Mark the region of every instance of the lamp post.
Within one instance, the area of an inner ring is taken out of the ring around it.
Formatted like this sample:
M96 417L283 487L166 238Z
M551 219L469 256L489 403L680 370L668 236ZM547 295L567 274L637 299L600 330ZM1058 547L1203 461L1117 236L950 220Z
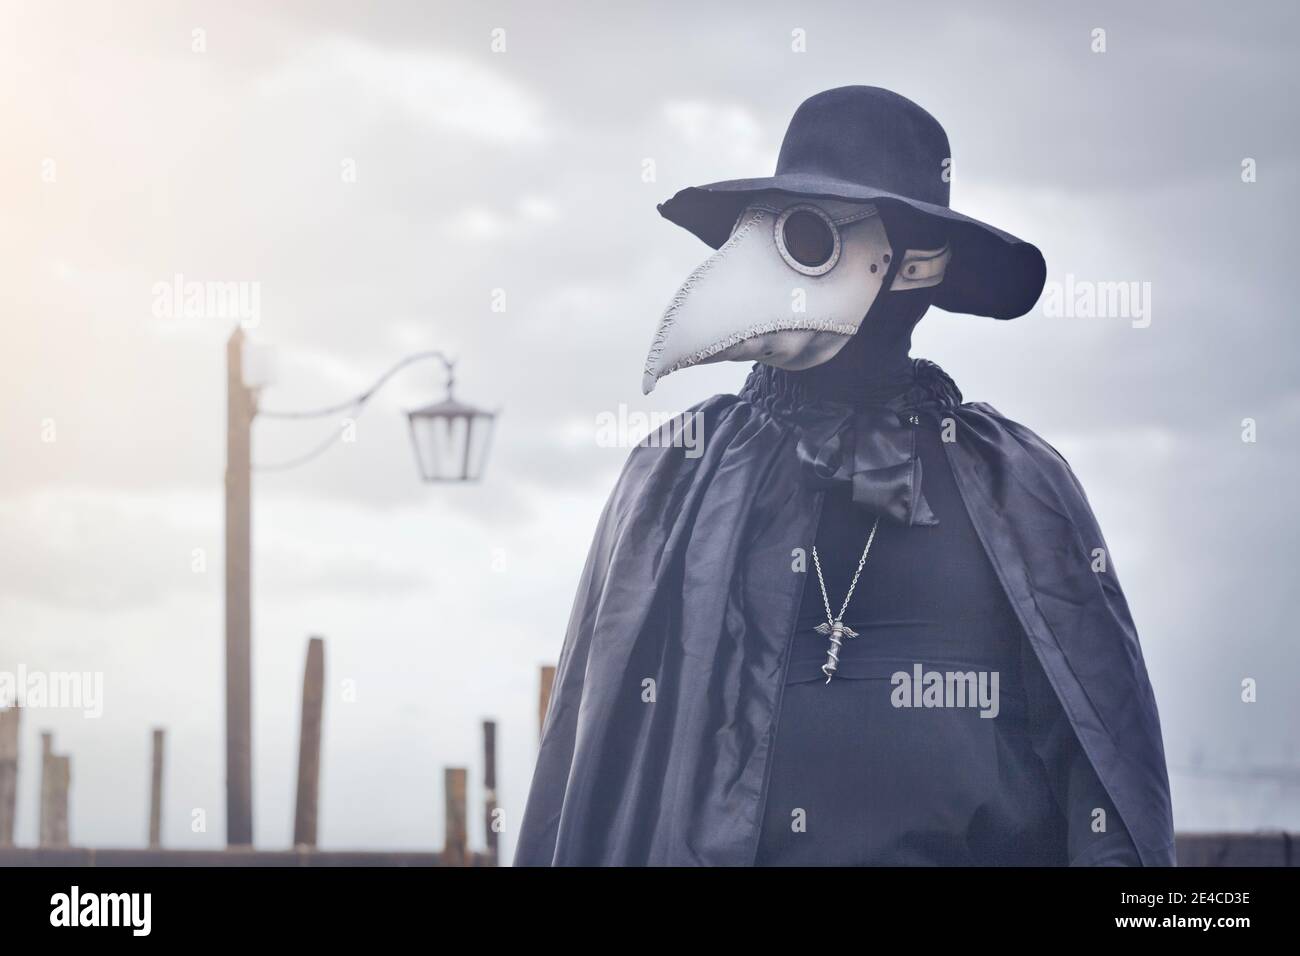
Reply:
M252 844L251 733L251 427L255 411L255 392L244 384L242 355L244 338L242 329L236 329L227 344L228 398L227 461L225 477L225 585L226 739L227 744L226 777L227 844L232 846Z
M286 419L317 419L348 411L358 412L391 377L410 365L427 360L439 360L447 377L444 399L406 413L420 476L426 482L471 482L482 478L496 415L454 399L454 361L439 351L419 352L402 359L363 392L340 404L318 409L288 412L259 410L256 390L243 381L243 330L237 327L227 342L228 421L225 484L225 586L227 793L227 845L247 846L253 843L251 710L251 471L251 429L256 416ZM303 457L262 470L283 470L306 463L332 445L338 434Z

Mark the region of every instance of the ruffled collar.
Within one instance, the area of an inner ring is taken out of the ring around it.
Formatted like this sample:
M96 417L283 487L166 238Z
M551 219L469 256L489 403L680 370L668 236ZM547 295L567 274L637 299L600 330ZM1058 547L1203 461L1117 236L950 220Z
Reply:
M935 363L925 359L912 359L911 374L883 381L848 382L822 379L802 373L793 373L758 363L754 365L739 394L742 399L767 405L776 409L794 410L811 406L846 406L856 408L875 406L912 410L952 408L962 404L962 394L953 380Z
M916 430L923 417L935 420L962 403L961 392L937 364L918 358L912 362L911 376L886 388L866 385L855 393L838 385L825 389L815 377L797 375L760 364L755 365L739 395L742 400L761 405L794 426L798 434L796 448L807 484L822 489L847 484L855 503L871 513L905 526L939 524L921 491L922 467L916 452Z

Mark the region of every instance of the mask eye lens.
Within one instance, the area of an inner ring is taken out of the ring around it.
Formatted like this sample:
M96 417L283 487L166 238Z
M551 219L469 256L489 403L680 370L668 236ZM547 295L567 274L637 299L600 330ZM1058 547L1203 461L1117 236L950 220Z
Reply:
M829 260L834 250L834 239L829 226L823 219L807 211L794 212L786 221L783 230L786 247L792 257L802 265L810 267L820 266Z
M827 217L813 206L798 206L787 210L780 216L777 225L778 248L787 263L800 272L810 275L824 274L834 266L839 254L839 238L833 225Z

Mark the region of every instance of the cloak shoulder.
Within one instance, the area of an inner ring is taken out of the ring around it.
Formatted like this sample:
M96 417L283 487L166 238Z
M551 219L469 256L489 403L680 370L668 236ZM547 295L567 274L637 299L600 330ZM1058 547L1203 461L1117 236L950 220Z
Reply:
M764 405L721 394L687 411L658 434L658 442L634 448L601 516L579 585L557 669L537 764L515 855L515 865L744 865L754 859L784 661L803 579L791 571L791 549L811 546L820 500L801 484L794 431ZM677 439L687 416L693 417L698 453Z
M1174 840L1168 780L1158 713L1135 626L1108 548L1081 485L1063 456L1034 432L982 403L968 403L955 408L956 439L945 447L967 509L1021 623L1083 747L1128 828L1145 865L1174 865Z

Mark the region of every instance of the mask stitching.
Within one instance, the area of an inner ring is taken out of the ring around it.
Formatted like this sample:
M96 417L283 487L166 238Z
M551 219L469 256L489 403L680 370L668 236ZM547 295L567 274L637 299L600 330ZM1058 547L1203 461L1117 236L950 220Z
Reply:
M657 380L677 371L697 364L745 340L759 335L782 331L806 331L829 332L850 336L856 333L859 326L827 319L779 319L753 326L731 334L725 338L700 349L660 372L655 372L647 366L646 372L654 375Z
M838 226L858 222L878 215L878 210L873 206L868 206L865 210L839 218L831 217L833 222Z
M714 254L707 259L690 275L673 297L661 320L648 353L644 373L655 374L657 380L669 372L656 374L654 367L663 351L669 333L675 325L677 313L702 277L714 268L736 243L761 221L764 215L762 210L751 215Z
M763 203L751 203L740 215L752 210L765 211L777 216L793 206L807 205L816 207L833 223L838 226L853 223L879 215L879 211L874 205L866 204L860 209L837 217L832 215L818 204L804 199L779 207Z

